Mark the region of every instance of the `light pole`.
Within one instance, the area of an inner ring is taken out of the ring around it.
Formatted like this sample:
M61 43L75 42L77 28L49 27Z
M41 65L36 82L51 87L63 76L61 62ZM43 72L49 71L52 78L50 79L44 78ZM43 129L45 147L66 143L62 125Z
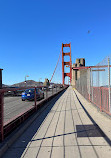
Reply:
M40 85L40 80L43 78L39 78L39 87Z
M25 84L26 82L26 77L30 77L27 75L25 77Z

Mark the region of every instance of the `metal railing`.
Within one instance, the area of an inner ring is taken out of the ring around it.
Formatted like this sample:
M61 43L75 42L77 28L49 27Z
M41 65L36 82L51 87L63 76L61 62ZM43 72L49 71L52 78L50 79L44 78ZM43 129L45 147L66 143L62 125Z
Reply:
M75 88L88 100L96 105L100 110L101 111L103 111L108 114L111 115L111 97L110 76L110 66L111 68L110 62L110 58L108 57L109 58L105 58L105 60L98 64L99 65L87 67L79 70L80 75L78 79L76 81Z
M38 110L41 106L47 102L56 95L68 87L66 86L59 85L55 87L53 87L50 89L47 87L41 87L43 86L35 87L30 87L14 88L10 88L0 89L0 140L3 141L6 136L10 133L16 128L25 120L31 115ZM33 88L35 89L34 94L34 100L32 101L22 101L21 96L22 92L26 90L27 89L31 89L29 88ZM39 100L37 100L36 91L37 88L42 89L43 89L44 94L44 98Z

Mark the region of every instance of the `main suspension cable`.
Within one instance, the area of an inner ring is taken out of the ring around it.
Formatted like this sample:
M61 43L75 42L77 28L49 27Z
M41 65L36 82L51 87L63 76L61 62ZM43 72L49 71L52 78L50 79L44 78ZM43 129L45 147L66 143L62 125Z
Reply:
M62 51L60 51L59 57L55 68L51 78L50 81L51 82L56 70L59 62Z

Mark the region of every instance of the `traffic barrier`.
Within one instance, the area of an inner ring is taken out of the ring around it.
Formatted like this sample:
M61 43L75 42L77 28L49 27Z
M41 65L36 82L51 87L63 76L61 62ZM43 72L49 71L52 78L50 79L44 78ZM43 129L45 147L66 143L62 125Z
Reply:
M5 138L15 129L23 122L28 118L34 113L38 111L38 109L54 97L60 93L68 87L66 86L62 87L64 88L57 87L55 91L55 92L54 94L54 89L50 91L51 92L53 93L49 96L48 97L49 91L48 91L47 87L45 92L46 97L47 98L43 99L37 103L36 93L36 89L39 88L44 88L42 87L30 87L16 88L12 90L11 88L9 89L1 89L0 92L0 140L3 141L4 139ZM4 93L10 91L14 91L28 89L30 88L34 88L35 90L35 94L33 106L30 107L25 110L24 110L20 113L17 115L16 115L10 119L6 122L4 122L4 101L3 103L4 97Z

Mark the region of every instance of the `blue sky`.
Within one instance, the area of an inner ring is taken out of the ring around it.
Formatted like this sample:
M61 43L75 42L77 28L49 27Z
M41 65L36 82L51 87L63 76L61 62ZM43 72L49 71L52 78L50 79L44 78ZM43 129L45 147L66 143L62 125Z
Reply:
M3 68L3 83L7 84L11 84L23 81L26 75L31 76L27 79L30 79L38 81L40 77L43 82L46 77L50 79L56 64L61 48L62 43L67 43L71 42L72 58L72 62L74 63L76 58L83 57L86 59L86 65L95 65L103 59L107 55L111 54L111 1L109 0L51 0L12 0L0 0L0 68ZM88 30L91 32L88 34Z

